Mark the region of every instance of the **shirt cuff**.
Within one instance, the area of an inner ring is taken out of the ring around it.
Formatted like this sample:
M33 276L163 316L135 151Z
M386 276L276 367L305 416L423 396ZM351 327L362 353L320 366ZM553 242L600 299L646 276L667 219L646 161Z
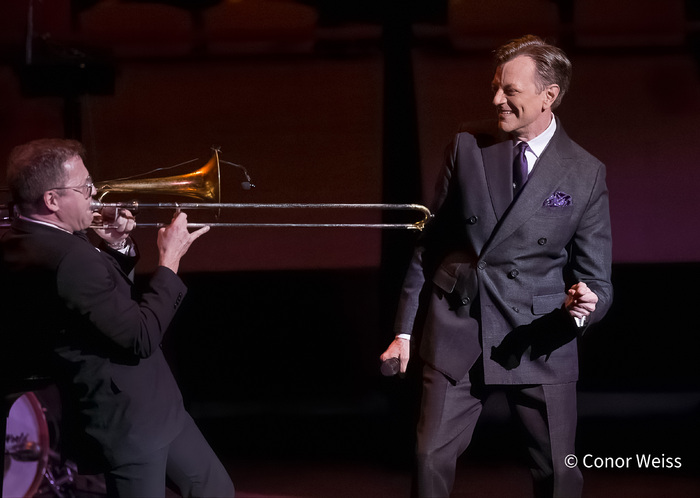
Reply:
M135 255L135 251L133 249L133 245L130 240L131 239L127 238L115 244L107 244L111 249L120 253L124 255L131 256Z
M411 336L412 335L408 334L400 333L402 334L397 334L396 337L397 338L408 340L410 341L411 340Z

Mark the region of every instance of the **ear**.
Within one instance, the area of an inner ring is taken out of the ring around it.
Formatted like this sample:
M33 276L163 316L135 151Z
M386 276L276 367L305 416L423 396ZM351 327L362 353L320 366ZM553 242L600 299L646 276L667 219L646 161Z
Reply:
M60 207L58 203L59 194L54 190L50 190L45 192L44 193L43 198L45 206L49 211L54 212L59 211Z
M553 104L557 98L560 92L560 85L552 84L545 88L544 92L543 109L551 108Z

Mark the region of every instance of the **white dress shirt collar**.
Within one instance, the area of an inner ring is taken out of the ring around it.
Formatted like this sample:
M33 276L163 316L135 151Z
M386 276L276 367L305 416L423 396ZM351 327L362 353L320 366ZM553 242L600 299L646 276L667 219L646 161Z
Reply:
M72 234L73 233L52 223L41 221L31 218L20 215L17 216L21 219L29 222L38 224L61 230L67 233L71 233Z
M552 116L551 122L545 131L533 139L527 142L529 147L526 151L526 156L528 163L528 172L531 172L535 165L537 160L541 155L556 131L556 119ZM514 145L516 146L521 142L515 140Z

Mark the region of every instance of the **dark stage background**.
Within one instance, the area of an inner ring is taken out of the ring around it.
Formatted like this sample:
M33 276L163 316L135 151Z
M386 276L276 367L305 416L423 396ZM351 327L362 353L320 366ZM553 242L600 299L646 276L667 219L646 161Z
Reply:
M212 144L222 147L221 159L245 166L256 187L246 192L238 185L245 179L240 168L222 165L223 202L429 203L446 143L463 122L492 118L490 49L528 31L550 38L566 48L574 64L573 84L558 113L569 135L607 164L613 225L615 302L609 316L581 340L580 452L613 457L647 453L683 458L683 469L642 472L686 479L696 469L700 411L696 307L700 301L700 210L696 207L700 173L694 153L698 143L700 11L692 0L582 1L354 1L170 1L62 0L34 2L32 51L26 45L27 0L4 0L0 28L0 153L4 159L12 146L35 138L68 136L81 139L89 149L87 165L96 180L122 177L189 162L166 174L187 173L208 161ZM393 307L414 234L396 230L216 228L195 243L180 267L190 292L165 344L188 406L218 450L232 458L348 458L406 467L410 458L418 379L414 371L404 380L380 377L377 358L392 338ZM476 440L464 459L521 458L508 449L513 430L499 398L490 402ZM143 256L138 279L145 279L156 263L154 228L136 230ZM263 213L242 213L243 219L267 220Z

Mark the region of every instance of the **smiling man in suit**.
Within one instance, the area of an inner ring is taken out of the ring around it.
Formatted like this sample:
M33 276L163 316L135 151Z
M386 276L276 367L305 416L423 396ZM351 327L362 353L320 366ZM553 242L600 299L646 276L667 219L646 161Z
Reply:
M567 466L566 455L575 454L576 410L576 384L578 377L577 337L592 323L601 319L611 305L611 233L604 165L566 136L561 122L553 114L569 86L572 65L563 51L530 34L497 49L492 85L498 125L493 134L458 133L447 152L444 171L437 187L434 205L435 218L422 234L405 278L395 325L396 337L380 359L399 358L402 372L406 370L414 330L421 332L419 351L424 364L421 410L417 431L416 491L419 498L447 498L454 483L456 460L468 447L485 399L496 390L503 392L526 434L536 497L580 497L583 481L579 468Z
M104 472L109 497L165 497L166 473L184 496L233 497L234 489L228 474L184 408L182 397L162 351L161 342L187 291L177 273L181 259L195 239L209 230L209 226L189 233L185 213L177 213L170 224L158 231L159 266L143 289L135 289L129 276L138 258L130 233L135 223L128 211L101 214L115 227L95 230L102 240L99 248L92 245L85 232L93 222L92 196L97 193L82 158L84 154L81 144L73 140L41 139L16 147L9 156L7 178L16 210L11 229L0 239L0 306L4 320L0 342L4 372L11 376L28 369L25 362L35 358L57 383L61 394L64 455L77 461L81 472L90 473ZM16 368L8 368L14 358Z

